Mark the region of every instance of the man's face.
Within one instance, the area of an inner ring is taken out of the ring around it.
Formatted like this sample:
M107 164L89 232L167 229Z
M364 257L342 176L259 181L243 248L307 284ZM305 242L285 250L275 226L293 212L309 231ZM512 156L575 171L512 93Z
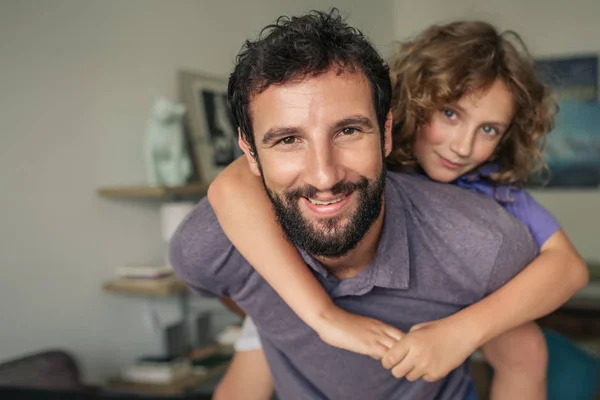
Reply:
M272 86L252 99L250 106L257 154L255 160L249 153L247 144L240 139L240 144L248 156L253 172L261 176L282 227L292 242L315 256L330 258L341 257L357 245L381 213L384 184L383 157L391 151L391 116L386 123L386 148L382 150L380 133L373 104L370 84L362 73L343 73L338 75L334 70L315 77Z

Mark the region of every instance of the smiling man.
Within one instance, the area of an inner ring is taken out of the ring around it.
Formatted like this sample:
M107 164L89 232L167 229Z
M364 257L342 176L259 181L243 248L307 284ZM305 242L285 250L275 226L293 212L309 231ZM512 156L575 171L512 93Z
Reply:
M239 55L229 83L230 101L240 129L240 143L253 174L261 177L280 224L290 241L299 249L308 267L338 306L351 312L375 318L407 332L414 324L446 317L477 301L504 284L530 262L536 254L536 247L525 226L511 217L491 199L448 185L438 184L421 177L385 172L384 159L391 149L390 80L386 64L361 33L347 26L339 15L314 12L301 17L279 19L277 24L269 26L257 41L248 41ZM231 297L255 321L279 397L286 399L465 399L473 388L466 363L437 382L398 380L376 360L327 345L308 325L302 322L269 285L236 250L222 230L208 201L204 198L181 226L171 242L171 261L179 276L198 294Z
M333 68L310 79L294 80L284 85L272 85L257 96L252 103L254 140L259 142L254 151L247 138L242 143L243 151L249 155L253 172L261 176L279 221L291 242L316 257L324 257L337 264L364 239L375 243L382 224L382 197L385 185L383 159L390 149L384 149L371 94L370 84L365 74ZM385 143L391 144L389 121Z

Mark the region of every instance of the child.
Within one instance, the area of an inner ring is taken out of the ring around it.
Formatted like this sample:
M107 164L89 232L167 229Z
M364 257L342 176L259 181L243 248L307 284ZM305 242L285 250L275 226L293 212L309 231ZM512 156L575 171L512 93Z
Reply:
M538 80L528 57L519 53L509 41L488 24L479 22L459 22L442 26L433 26L402 47L391 67L394 89L392 108L395 124L393 152L388 159L390 168L409 168L439 182L450 183L491 196L527 225L540 247L540 255L508 284L479 302L447 318L414 326L406 336L379 321L349 313L337 307L305 266L302 259L275 222L269 200L259 179L252 175L245 160L239 159L221 173L209 188L208 197L224 231L243 256L249 261L295 312L330 345L378 358L397 378L437 380L462 363L479 345L495 370L492 399L544 399L547 357L544 340L538 327L530 322L560 306L587 282L586 267L552 216L521 189L537 160L541 160L540 140L551 130L554 113L548 91Z

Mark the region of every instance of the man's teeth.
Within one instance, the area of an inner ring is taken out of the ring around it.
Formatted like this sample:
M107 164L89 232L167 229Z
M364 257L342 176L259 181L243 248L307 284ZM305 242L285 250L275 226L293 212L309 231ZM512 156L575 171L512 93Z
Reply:
M310 198L307 199L313 204L318 205L327 205L337 203L343 200L343 197L339 198L328 201L321 201Z

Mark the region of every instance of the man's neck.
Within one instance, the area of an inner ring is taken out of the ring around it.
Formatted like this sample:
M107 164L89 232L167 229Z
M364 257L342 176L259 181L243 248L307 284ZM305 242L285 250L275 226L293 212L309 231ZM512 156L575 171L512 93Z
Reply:
M356 247L345 255L338 258L315 257L331 274L340 280L352 278L356 276L366 268L375 256L378 246L383 224L385 207L382 203L382 210L379 216Z

